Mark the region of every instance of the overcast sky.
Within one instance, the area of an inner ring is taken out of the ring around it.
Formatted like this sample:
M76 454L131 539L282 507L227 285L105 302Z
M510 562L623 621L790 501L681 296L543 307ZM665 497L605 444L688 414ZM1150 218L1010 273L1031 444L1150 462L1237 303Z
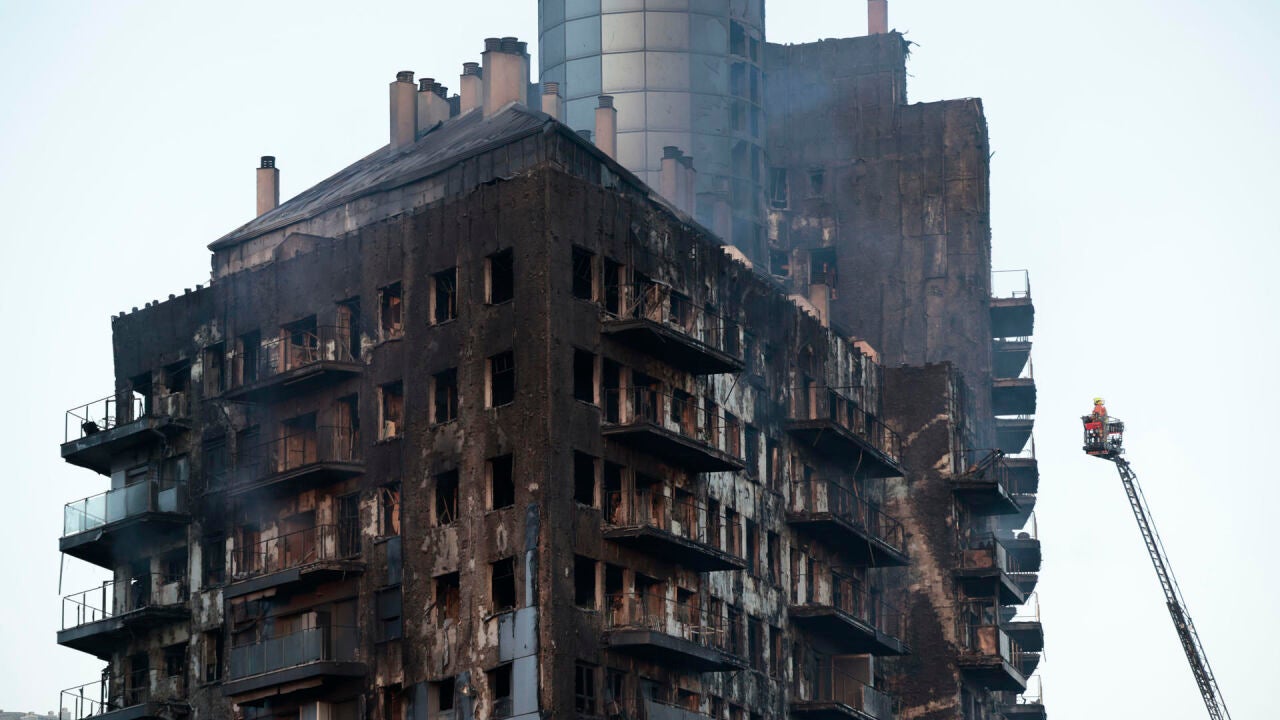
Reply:
M1280 95L1280 4L1270 0L891 0L890 23L914 41L908 94L913 102L974 96L984 98L991 134L994 257L999 268L1030 268L1037 312L1034 360L1040 407L1036 434L1042 477L1038 522L1045 560L1039 596L1046 629L1045 698L1054 720L1114 717L1190 720L1206 717L1113 467L1080 455L1078 418L1098 393L1129 426L1129 450L1223 690L1236 719L1274 717L1275 648L1280 646L1274 530L1280 493L1269 457L1280 428L1276 360ZM0 304L9 351L0 354L8 409L0 417L9 501L1 504L0 709L53 710L60 689L94 680L101 664L54 643L60 619L58 538L63 504L107 489L106 479L59 461L64 410L112 391L110 315L209 280L208 243L252 217L257 156L277 154L286 199L387 142L387 83L406 68L456 87L462 61L477 60L485 36L515 35L536 45L536 0L449 2L88 2L0 0ZM770 0L767 33L777 43L865 33L862 0ZM103 573L68 558L62 594L95 585Z

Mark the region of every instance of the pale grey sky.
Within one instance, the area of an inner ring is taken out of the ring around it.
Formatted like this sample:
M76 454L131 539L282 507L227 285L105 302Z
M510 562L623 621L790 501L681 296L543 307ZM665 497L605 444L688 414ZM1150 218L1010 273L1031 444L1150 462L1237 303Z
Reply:
M1055 720L1106 717L1204 718L1204 712L1113 468L1080 455L1078 417L1097 393L1128 423L1131 454L1223 689L1236 719L1271 717L1273 650L1280 642L1277 564L1268 547L1280 497L1267 450L1280 432L1280 386L1270 368L1280 346L1277 297L1280 93L1280 5L1272 0L985 0L890 0L890 23L914 41L909 94L913 102L973 96L985 99L993 152L992 199L996 266L1031 269L1037 316L1034 361L1040 394L1037 433L1042 479L1038 517L1045 558L1040 594L1046 632L1045 699ZM9 411L0 414L0 450L7 462L10 501L0 506L3 581L0 604L0 708L53 710L60 689L95 679L101 664L53 642L60 620L58 539L63 504L105 489L105 480L57 459L65 409L108 393L112 386L109 315L208 281L207 243L252 217L257 156L277 154L285 199L386 142L386 85L402 69L455 85L462 61L477 59L485 36L515 35L536 42L536 0L475 0L471 2L221 2L0 0L0 301L11 352L0 355ZM862 0L769 0L768 36L777 43L864 33ZM102 574L69 558L62 592L91 587Z

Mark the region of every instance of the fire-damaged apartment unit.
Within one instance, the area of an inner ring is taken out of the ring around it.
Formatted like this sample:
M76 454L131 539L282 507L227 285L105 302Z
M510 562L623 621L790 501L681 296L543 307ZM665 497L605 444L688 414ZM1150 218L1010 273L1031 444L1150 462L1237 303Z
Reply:
M789 47L764 43L762 1L664 3L541 1L543 83L531 86L528 48L513 38L486 40L482 63L465 64L458 95L403 71L390 86L390 143L281 205L274 157L257 169L258 217L212 244L212 283L113 318L115 391L69 412L63 459L111 478L108 491L67 505L60 551L110 571L112 580L66 597L58 643L103 659L107 669L61 696L73 720L280 718L307 720L463 720L492 718L763 719L1045 718L1034 674L1044 645L1033 596L1041 556L1033 516L1038 476L1030 435L1036 397L1029 366L1032 307L1028 288L992 294L985 124L979 102L905 103L906 40L887 30L882 0L871 1L872 35ZM705 132L664 131L652 103L681 103L611 75L615 54L694 56L723 75L722 92L672 91L720 103ZM638 49L615 53L631 21L642 22Z

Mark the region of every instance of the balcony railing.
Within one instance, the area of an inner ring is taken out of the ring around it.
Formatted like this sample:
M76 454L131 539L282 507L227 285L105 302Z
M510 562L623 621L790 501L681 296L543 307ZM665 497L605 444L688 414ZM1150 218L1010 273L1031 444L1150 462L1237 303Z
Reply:
M321 326L316 328L286 332L275 338L263 342L254 349L250 349L237 362L239 373L233 373L232 389L250 386L288 372L317 365L325 362L355 364L358 360L351 354L352 332L350 327L330 326Z
M863 582L857 578L834 570L830 575L830 581L823 587L817 587L802 574L799 579L804 592L794 594L796 605L802 608L831 608L867 627L873 629L876 634L899 640L906 638L906 616L897 605L869 592Z
M822 664L813 678L809 693L798 693L798 699L792 702L796 710L803 711L805 704L825 704L834 703L859 712L877 720L892 720L896 715L897 702L893 697L870 686L851 675L838 669L830 664Z
M211 474L209 480L211 487L244 488L277 476L335 465L358 465L363 462L360 430L350 427L322 426L314 428L299 429L264 443L238 451L235 463Z
M153 477L148 479L69 503L64 507L64 537L74 535L149 513L183 514L187 512L186 485L178 484L163 489L158 478Z
M314 663L329 662L358 663L359 628L343 626L322 626L313 628L298 630L282 636L272 637L231 648L229 663L229 679L236 680Z
M705 608L650 594L632 592L609 595L606 599L605 630L645 630L681 639L705 648L735 655L741 655L740 641L736 633L731 631L724 618L712 615Z
M63 716L69 720L84 720L157 700L184 705L185 686L182 674L160 679L157 671L144 669L118 677L106 673L98 680L64 690L60 693L60 707L68 714Z
M360 555L359 528L354 525L321 525L292 532L257 542L247 547L235 549L232 554L232 576L235 581L328 561L350 560Z
M1002 270L992 271L991 282L993 298L1025 298L1030 297L1031 293L1029 277L1029 271L1024 269Z
M683 459L694 463L702 471L740 469L743 464L740 456L742 424L738 421L732 421L723 413L701 406L694 396L672 396L652 387L607 388L604 392L603 423L608 429L654 432L658 435L678 439L675 443L658 440L650 450L667 451L677 460Z
M991 657L998 657L1005 662L1017 668L1017 660L1022 651L1018 644L1002 629L997 625L974 621L963 616L957 619L958 631L958 639L962 654L974 656Z
M66 630L152 608L172 607L187 602L188 593L185 576L157 574L138 575L125 582L108 581L95 588L68 595L63 598L62 629Z
M684 348L662 348L662 357L679 364L690 364L689 369L702 372L723 372L740 370L743 365L744 329L736 321L698 306L689 299L666 286L655 283L634 283L606 287L605 292L616 312L606 311L606 323L635 327L637 322L661 329L658 335L683 343ZM637 334L637 340L644 341L645 346L651 349L655 346L642 334Z
M894 467L901 465L903 447L902 440L898 433L862 407L859 403L827 389L812 387L793 390L789 419L794 427L806 426L821 421L847 432L861 444L878 454Z
M724 551L719 533L712 533L707 526L707 506L692 499L675 498L665 495L661 491L643 490L632 493L624 493L617 491L608 493L606 521L612 525L627 526L638 525L651 527L692 542L709 546Z
M180 418L188 416L187 394L183 392L168 392L150 398L139 392L121 391L114 394L71 409L66 412L64 422L64 443L78 440L123 426L148 417Z
M883 544L893 553L905 558L906 552L905 530L901 523L855 493L851 488L857 481L853 479L815 479L798 480L792 483L791 502L791 513L801 517L828 514ZM884 554L867 550L868 560L880 560L876 564L899 564L885 562Z

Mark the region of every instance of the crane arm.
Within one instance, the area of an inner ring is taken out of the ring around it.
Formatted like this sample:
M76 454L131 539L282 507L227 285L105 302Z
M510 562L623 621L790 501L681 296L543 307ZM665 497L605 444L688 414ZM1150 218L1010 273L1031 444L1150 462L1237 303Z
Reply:
M1134 472L1128 462L1120 456L1108 457L1115 463L1163 591L1169 612L1211 720L1230 720L1229 713L1177 583L1173 575L1162 543L1151 518L1151 514Z

